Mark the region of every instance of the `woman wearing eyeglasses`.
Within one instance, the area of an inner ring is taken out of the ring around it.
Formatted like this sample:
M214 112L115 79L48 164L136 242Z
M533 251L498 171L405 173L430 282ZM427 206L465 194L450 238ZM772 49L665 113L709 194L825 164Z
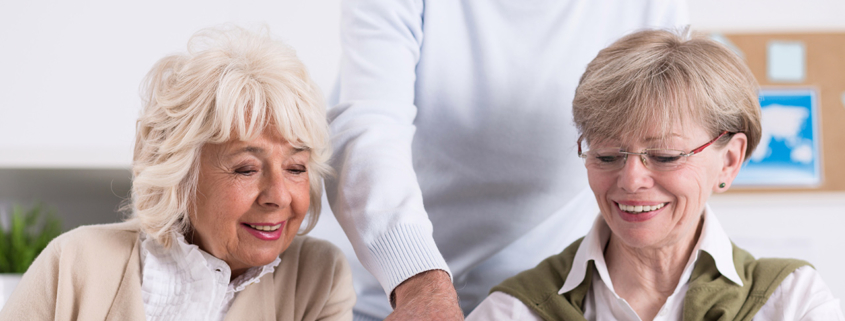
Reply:
M756 81L739 57L715 41L651 29L626 36L600 52L588 66L578 86L573 103L574 122L582 136L578 143L579 156L584 159L589 181L601 211L589 233L558 254L494 287L490 296L467 318L474 320L844 320L839 303L812 267L804 261L784 259L758 259L733 245L706 203L711 194L726 191L762 135Z

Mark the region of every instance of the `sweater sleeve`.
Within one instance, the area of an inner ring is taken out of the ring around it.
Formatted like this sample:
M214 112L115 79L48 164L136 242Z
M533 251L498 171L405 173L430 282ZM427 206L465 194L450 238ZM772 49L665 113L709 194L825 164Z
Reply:
M60 252L56 240L53 240L38 256L24 274L11 296L0 312L0 320L51 320L55 319L56 306L58 289L59 261Z
M420 57L420 48L422 44L423 5L421 0L385 1L349 0L343 2L341 25L342 58L340 70L338 93L339 104L329 110L329 118L335 155L331 163L337 174L326 181L326 193L332 209L351 242L360 261L378 280L388 295L398 284L414 275L428 270L441 269L451 274L433 239L432 225L424 208L421 192L412 163L411 146L415 130L413 123L417 110L414 104L415 70Z

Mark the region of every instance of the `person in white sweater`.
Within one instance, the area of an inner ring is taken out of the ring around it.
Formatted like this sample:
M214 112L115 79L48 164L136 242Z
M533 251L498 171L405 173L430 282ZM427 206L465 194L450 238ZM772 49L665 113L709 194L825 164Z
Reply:
M358 301L355 310L355 320L394 320L459 320L481 302L493 285L557 252L588 230L592 221L580 214L597 210L587 185L585 169L576 155L576 129L572 126L571 101L579 76L596 53L621 36L643 28L681 28L687 24L685 1L498 0L494 1L393 1L349 0L342 3L341 39L343 51L338 83L330 102L329 118L335 155L330 162L337 174L326 182L327 198L355 253L346 253L353 263ZM316 235L341 243L343 236L318 227Z

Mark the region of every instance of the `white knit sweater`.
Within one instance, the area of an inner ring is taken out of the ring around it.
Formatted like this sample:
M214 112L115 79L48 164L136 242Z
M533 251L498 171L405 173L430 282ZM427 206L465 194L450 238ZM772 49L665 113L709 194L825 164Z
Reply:
M482 300L491 286L560 250L589 229L595 209L593 197L587 190L586 172L576 153L576 130L572 125L571 102L579 77L596 53L624 34L646 27L680 28L686 24L686 1L606 0L392 0L350 0L343 3L341 29L343 53L335 106L329 110L335 155L332 164L338 174L326 182L327 196L335 216L346 232L362 265L376 278L356 270L357 311L382 318L391 311L383 292L390 293L400 282L420 272L436 268L450 271L467 312ZM317 235L341 242L341 235Z

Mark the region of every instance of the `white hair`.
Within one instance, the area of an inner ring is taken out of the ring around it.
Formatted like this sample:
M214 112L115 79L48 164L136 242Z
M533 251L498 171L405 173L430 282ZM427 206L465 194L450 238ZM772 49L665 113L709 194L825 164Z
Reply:
M330 156L325 108L320 91L310 78L305 66L296 56L292 48L271 38L266 30L259 34L236 27L200 30L189 40L188 53L168 56L158 61L145 78L143 90L144 105L137 123L133 163L131 219L139 222L142 230L165 247L171 245L173 232L186 233L191 227L188 213L196 196L200 153L203 145L223 143L231 139L250 140L260 135L267 126L273 126L293 147L309 149L311 153L308 165L310 184L310 215L303 233L310 231L316 223L321 209L322 177L330 172L327 161Z

